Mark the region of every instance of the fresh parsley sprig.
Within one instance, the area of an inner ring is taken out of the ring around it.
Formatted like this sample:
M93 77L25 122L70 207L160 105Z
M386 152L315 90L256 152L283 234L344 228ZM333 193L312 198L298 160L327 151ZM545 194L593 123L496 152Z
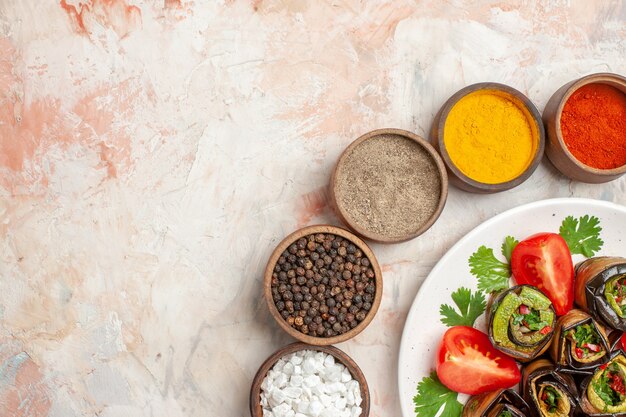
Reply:
M560 227L559 233L565 240L572 254L581 254L587 257L593 257L597 251L599 251L604 243L599 236L602 229L599 224L599 219L594 216L584 215L577 219L572 216L565 217Z
M520 242L513 237L511 236L506 236L504 241L501 247L501 251L503 255L507 260L510 264L512 252L518 244Z
M457 399L458 395L457 393L449 389L441 383L437 376L436 372L432 371L429 377L424 377L419 383L417 388L418 392L414 399L416 417L435 417L439 411L442 410L440 417L460 417L463 406Z
M501 253L508 262L503 262L496 258L492 248L488 248L483 245L469 257L470 272L478 278L478 288L486 293L495 292L509 287L509 279L511 275L511 271L509 263L512 251L519 242L511 236L507 236L504 241L501 247Z
M473 295L470 289L462 287L451 294L451 298L458 309L458 313L455 308L447 304L440 305L441 322L446 326L451 327L459 325L472 327L477 318L485 311L486 306L485 295L480 291L476 291Z

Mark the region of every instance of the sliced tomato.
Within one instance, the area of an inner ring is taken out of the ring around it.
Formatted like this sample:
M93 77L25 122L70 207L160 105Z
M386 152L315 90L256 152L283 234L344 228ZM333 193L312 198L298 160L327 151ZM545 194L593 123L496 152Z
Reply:
M622 350L626 351L626 332L624 332L620 338L620 342L621 348Z
M514 279L517 284L526 284L534 286L541 290L551 301L558 316L564 315L573 308L574 296L574 271L572 257L566 242L560 235L552 233L538 233L522 241L514 248L511 258L511 266Z
M471 327L463 326L456 326L447 330L439 347L437 357L437 374L441 382L449 388L454 391L473 395L494 390L500 388L508 388L518 383L520 379L520 372L514 359L495 349L489 340L487 335Z

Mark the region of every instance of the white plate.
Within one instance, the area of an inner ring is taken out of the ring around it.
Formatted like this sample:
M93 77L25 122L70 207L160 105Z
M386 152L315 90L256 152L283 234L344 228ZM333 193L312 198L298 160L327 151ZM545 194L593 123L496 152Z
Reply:
M416 394L418 383L434 369L436 348L447 327L440 322L439 308L442 303L454 305L449 294L463 286L475 290L477 286L477 280L470 272L468 258L482 245L492 248L497 257L503 260L500 254L500 247L506 235L510 235L520 240L538 232L553 232L557 233L563 219L570 215L577 218L586 214L598 217L602 228L600 236L605 242L598 255L615 255L626 256L626 207L611 203L587 199L550 199L521 206L500 214L478 226L455 244L438 262L422 285L412 305L405 324L400 347L398 368L399 392L402 412L404 417L415 417L413 398ZM484 315L477 320L474 327L486 331ZM585 258L577 254L574 258L574 264ZM458 397L465 403L467 395Z

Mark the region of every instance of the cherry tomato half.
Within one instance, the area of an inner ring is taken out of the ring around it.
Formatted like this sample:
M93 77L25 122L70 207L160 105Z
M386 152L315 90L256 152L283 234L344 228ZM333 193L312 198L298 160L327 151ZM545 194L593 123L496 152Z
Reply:
M574 296L574 271L572 257L566 242L560 235L553 233L538 233L522 241L514 248L511 258L511 266L514 279L517 284L526 284L534 286L541 290L551 301L558 316L564 315L573 308Z
M520 379L520 372L514 359L495 349L489 340L487 335L471 327L463 326L456 326L447 330L440 345L437 356L437 374L441 382L450 389L459 392L473 395L494 390L500 388L508 388L518 383Z

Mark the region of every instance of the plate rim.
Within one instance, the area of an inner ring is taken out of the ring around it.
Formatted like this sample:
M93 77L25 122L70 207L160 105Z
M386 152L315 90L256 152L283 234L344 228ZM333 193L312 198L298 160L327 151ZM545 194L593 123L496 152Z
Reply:
M400 409L402 417L414 417L414 413L410 415L405 408L401 391L401 361L404 351L408 349L407 345L405 329L407 324L416 313L418 303L426 294L424 287L432 277L452 255L458 247L463 245L468 240L502 218L512 216L520 212L548 206L565 204L578 205L586 205L611 209L622 213L626 215L626 206L621 205L610 201L587 198L568 197L540 200L520 205L506 210L497 214L477 225L452 245L432 268L420 286L411 304L403 326L398 353L397 374L398 399L400 402Z

